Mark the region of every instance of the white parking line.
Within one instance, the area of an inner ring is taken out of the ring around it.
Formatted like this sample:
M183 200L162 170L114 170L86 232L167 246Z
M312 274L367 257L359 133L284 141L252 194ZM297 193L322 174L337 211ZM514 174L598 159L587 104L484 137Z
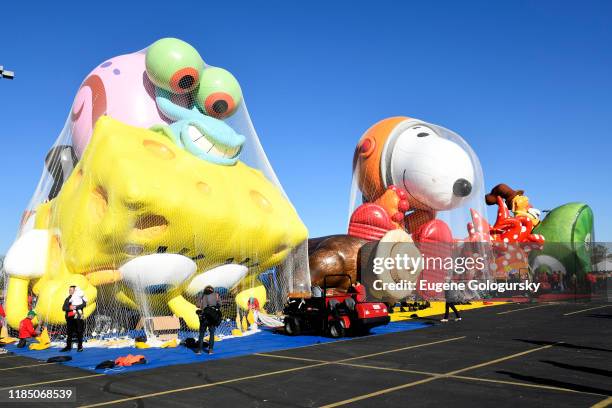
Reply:
M497 315L501 315L511 313L518 312L531 309L545 307L550 306L556 304L554 303L549 303L545 304L534 306L523 308L506 311L502 312L498 312Z
M426 383L443 378L449 378L450 376L497 363L518 357L550 348L554 346L554 344L544 346L509 355L504 357L460 369L408 383L385 389L347 399L330 404L325 405L319 408L333 408L368 399L407 388Z
M564 314L563 315L563 316L567 316L584 312L592 310L600 309L605 308L611 306L609 305L606 305L602 306L590 308L580 310Z
M0 391L17 388L30 387L41 385L53 384L71 381L69 382L76 381L82 379L104 376L106 374L92 374L83 376L64 378L55 380L51 380L33 383L14 385L0 388Z
M328 366L337 363L352 361L358 359L412 349L454 341L463 339L467 336L459 336L461 337L450 338L442 340L418 344L381 352L373 353L360 356L333 361L319 363L275 371L266 372L259 374L236 378L220 381L181 388L171 389L164 391L140 395L114 400L86 405L81 406L80 408L88 408L111 405L137 400L161 396L183 392L202 389L233 383L260 378L298 371L324 366ZM268 357L264 352L257 355Z
M5 371L17 369L27 368L32 367L43 366L47 365L56 364L52 362L50 363L43 363L27 365L15 366L17 367L0 368L0 371Z
M22 356L16 355L0 355L0 359L6 359L11 358L20 357Z

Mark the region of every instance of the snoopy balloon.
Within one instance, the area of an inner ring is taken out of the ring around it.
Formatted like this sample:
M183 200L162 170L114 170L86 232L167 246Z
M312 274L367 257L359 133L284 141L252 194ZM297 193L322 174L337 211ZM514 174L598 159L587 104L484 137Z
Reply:
M423 257L446 259L452 255L452 243L459 241L489 242L488 230L481 228L485 206L481 199L483 187L482 171L477 157L467 143L457 134L441 127L416 119L405 117L391 117L377 123L367 130L358 143L353 160L353 197L362 196L362 203L354 203L348 230L349 235L366 240L386 242L408 241L414 243ZM417 275L406 277L426 282L443 282L446 278L446 269L439 267L426 267ZM392 257L393 245L379 245L376 257ZM422 298L438 298L441 294L434 291L416 289Z
M464 206L474 204L479 209L484 206L475 199L482 188L482 174L478 160L467 144L457 135L447 130L420 120L404 117L392 117L379 122L366 131L357 145L354 161L354 179L363 199L363 204L358 205L352 215L348 234L368 239L380 239L388 230L405 229L417 240L434 238L444 242L452 242L453 227L457 230L465 228L462 215L468 213ZM454 219L449 220L448 215L454 215ZM438 218L446 217L446 223Z

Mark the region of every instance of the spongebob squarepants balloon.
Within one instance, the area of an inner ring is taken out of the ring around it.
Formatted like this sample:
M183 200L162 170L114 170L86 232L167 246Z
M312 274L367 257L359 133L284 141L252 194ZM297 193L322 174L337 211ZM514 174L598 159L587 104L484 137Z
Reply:
M4 267L7 275L6 308L8 324L15 329L32 306L44 324L64 324L62 306L70 285L79 285L87 295L86 318L93 314L116 315L118 310L137 310L144 316L171 314L179 316L191 329L199 326L194 299L208 284L227 294L233 303L244 309L253 297L263 306L271 290L302 293L310 290L306 253L307 230L283 192L267 160L251 124L237 79L225 69L207 66L192 45L166 37L140 52L116 57L102 63L87 76L76 95L66 126L47 156L43 177L24 217L18 238L7 253ZM275 285L264 287L258 277L263 273L273 271ZM29 293L37 297L36 305L28 304Z

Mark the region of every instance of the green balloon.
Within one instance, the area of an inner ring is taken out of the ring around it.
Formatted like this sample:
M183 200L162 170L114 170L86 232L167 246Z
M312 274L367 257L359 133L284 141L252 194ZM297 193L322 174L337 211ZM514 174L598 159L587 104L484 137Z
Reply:
M198 91L196 97L196 102L201 109L208 115L220 117L227 117L234 113L242 101L242 92L239 84L235 77L228 71L222 68L214 67L207 67L202 74Z
M552 273L553 272L550 266L546 265L541 265L537 267L535 271L534 271L536 275L542 273L547 274L547 275Z
M533 233L543 235L546 241L543 250L530 252L530 258L531 262L537 255L548 255L560 261L569 273L574 273L581 277L592 270L591 260L594 222L594 216L592 210L587 204L577 202L563 205L552 210L536 228L534 228Z
M197 50L189 44L181 40L173 38L165 38L159 40L154 43L147 49L145 61L147 75L152 82L158 87L174 93L182 94L191 91L197 87L204 67L204 62Z

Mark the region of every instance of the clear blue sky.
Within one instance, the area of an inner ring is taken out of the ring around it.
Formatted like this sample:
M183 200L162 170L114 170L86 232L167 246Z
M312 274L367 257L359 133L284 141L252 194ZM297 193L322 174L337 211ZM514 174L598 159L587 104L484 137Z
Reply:
M526 190L534 205L545 210L570 201L585 201L593 207L596 217L596 237L601 241L612 241L611 193L612 163L612 1L559 1L299 2L277 1L232 2L202 1L136 5L131 2L48 2L43 5L20 5L15 1L4 4L0 13L0 64L16 72L15 81L0 80L0 136L4 144L0 164L0 251L5 251L14 237L20 217L40 177L43 158L60 131L80 82L93 67L110 57L141 49L160 37L173 36L186 40L198 49L207 63L230 69L240 80L254 124L267 154L284 187L313 236L344 232L348 206L353 147L364 130L380 119L394 115L409 115L447 127L461 134L477 152L483 166L487 188L501 181Z

